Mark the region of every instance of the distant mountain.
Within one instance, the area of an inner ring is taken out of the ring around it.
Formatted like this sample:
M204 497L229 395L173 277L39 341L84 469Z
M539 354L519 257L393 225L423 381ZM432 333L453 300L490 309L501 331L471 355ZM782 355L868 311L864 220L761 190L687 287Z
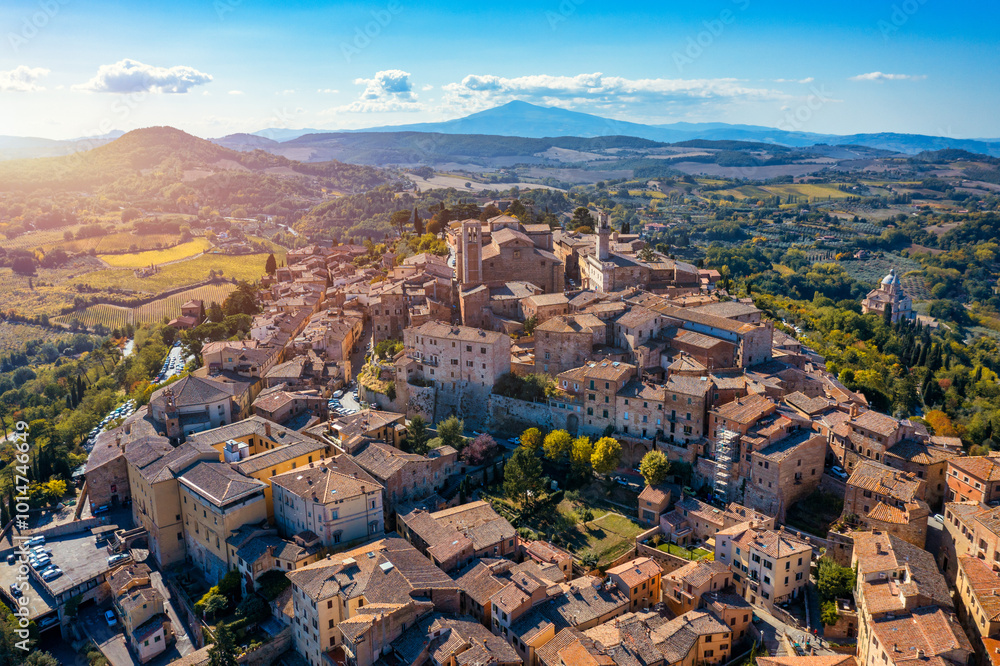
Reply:
M0 136L0 160L24 159L29 158L62 156L97 147L109 142L123 135L122 131L115 131L105 135L92 137L84 137L67 140L56 140L34 137L24 137Z
M253 134L286 143L307 135L323 134L420 132L442 134L483 135L522 137L526 138L628 136L669 143L696 139L729 140L771 143L793 147L802 147L820 144L839 145L857 145L910 154L947 148L957 148L1000 157L1000 139L972 140L899 133L872 133L848 135L835 135L788 131L764 126L685 122L657 125L648 125L605 118L590 114L552 107L544 107L520 101L515 101L461 118L446 121L339 131L266 129ZM228 137L217 141L225 144Z

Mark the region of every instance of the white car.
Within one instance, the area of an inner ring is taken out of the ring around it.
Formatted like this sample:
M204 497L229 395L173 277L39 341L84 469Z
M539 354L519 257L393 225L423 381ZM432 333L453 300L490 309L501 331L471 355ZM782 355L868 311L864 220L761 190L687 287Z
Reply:
M115 627L117 624L117 618L112 610L107 610L104 615L106 622L109 627Z
M333 397L338 399L340 398L344 395L344 391L343 390L339 390L335 392L334 391Z
M833 476L842 480L846 480L850 477L842 467L838 466L835 466L831 468L829 473Z
M62 570L56 566L53 566L42 572L41 576L44 581L50 581L54 580L62 575Z
M25 544L30 548L40 546L44 546L46 542L45 536L37 536L29 539Z
M121 553L109 556L106 563L110 566L114 566L127 560L131 558L131 555L126 553Z

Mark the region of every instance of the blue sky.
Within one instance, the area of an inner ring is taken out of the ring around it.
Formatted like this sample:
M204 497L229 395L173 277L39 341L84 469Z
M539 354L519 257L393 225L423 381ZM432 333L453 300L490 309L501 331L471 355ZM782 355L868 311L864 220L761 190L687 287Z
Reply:
M7 0L0 9L0 134L68 138L155 125L171 125L204 137L275 127L354 128L450 119L516 99L645 123L718 122L755 124L822 133L907 132L969 138L1000 137L1000 54L997 31L1000 10L995 3L930 0L848 0L834 4L753 0L720 0L614 3L597 0L544 0L490 4L380 0L367 4L320 2L267 3L256 0L182 0L157 4L70 0Z

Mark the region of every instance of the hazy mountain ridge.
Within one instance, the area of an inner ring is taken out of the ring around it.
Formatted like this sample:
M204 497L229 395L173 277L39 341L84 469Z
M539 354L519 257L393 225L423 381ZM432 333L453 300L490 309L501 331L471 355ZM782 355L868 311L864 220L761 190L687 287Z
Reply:
M504 136L527 138L629 136L667 143L674 143L694 139L733 140L771 143L795 147L802 147L819 144L839 145L852 144L910 154L947 148L959 148L982 154L1000 156L1000 139L975 140L889 132L838 135L791 131L763 126L681 122L657 125L649 125L616 120L564 109L543 107L519 101L514 102L448 121L325 132L321 130L301 130L297 138L288 138L296 133L286 129L265 129L252 134L286 143L297 140L307 134L327 134L425 132L423 133ZM224 137L218 142L226 142L230 137Z

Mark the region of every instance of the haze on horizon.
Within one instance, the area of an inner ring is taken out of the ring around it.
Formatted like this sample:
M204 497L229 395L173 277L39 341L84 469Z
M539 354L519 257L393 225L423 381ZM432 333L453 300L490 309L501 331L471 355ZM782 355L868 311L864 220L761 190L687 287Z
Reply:
M848 1L833 7L773 0L713 0L669 6L644 1L627 6L596 0L555 0L474 6L449 0L427 8L399 0L364 4L337 2L252 3L245 0L183 0L159 7L98 0L87 4L61 0L15 0L0 8L0 134L64 139L166 124L206 138L270 128L351 129L447 120L517 100L640 123L715 122L761 125L817 133L901 132L964 138L999 138L1000 56L995 33L1000 7L977 2L937 3L920 0L876 2Z

